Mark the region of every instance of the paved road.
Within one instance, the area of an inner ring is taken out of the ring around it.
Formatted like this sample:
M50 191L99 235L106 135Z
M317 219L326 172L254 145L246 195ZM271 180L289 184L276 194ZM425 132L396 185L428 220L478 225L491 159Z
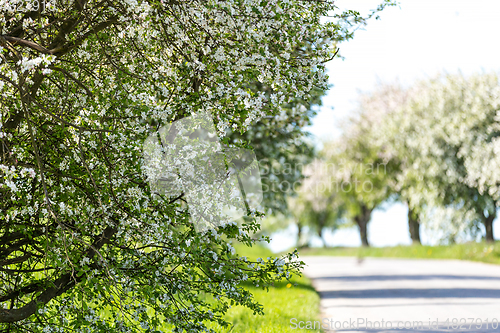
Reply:
M423 333L442 332L500 332L500 266L456 260L423 260L366 258L360 263L357 258L325 257L302 257L302 261L306 262L305 274L311 278L316 289L320 293L323 318L322 326L329 332L419 332ZM461 322L462 326L452 327L454 318ZM304 321L303 326L308 324Z

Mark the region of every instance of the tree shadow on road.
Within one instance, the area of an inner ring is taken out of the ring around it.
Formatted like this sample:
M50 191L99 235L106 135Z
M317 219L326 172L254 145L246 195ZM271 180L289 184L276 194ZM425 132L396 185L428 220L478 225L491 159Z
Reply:
M388 281L393 280L397 281L404 280L434 280L438 279L463 280L499 280L500 282L500 277L496 276L482 276L450 275L441 275L435 274L429 275L425 275L378 275L346 276L333 276L316 278L315 280L319 281L324 280L335 280L344 281L361 282L365 281L369 282L374 281Z
M385 289L368 289L346 290L340 290L324 291L320 292L320 296L324 299L333 298L367 299L382 298L495 298L500 300L500 289L486 289L464 288L448 288L444 289L438 288L414 289L410 288L387 288Z

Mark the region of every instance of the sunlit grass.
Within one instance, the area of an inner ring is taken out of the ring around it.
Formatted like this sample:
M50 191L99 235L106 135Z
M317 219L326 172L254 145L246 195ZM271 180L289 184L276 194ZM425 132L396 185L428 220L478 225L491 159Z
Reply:
M243 307L239 306L232 307L227 314L226 319L234 325L229 329L212 326L213 329L222 333L228 332L235 333L249 333L253 332L260 333L303 332L320 332L320 330L308 330L292 329L290 319L295 318L299 321L310 321L319 320L319 296L312 286L309 280L304 277L293 277L290 283L286 281L276 283L274 287L270 287L268 291L251 286L245 287L255 295L255 299L264 306L264 315L253 315L252 311ZM271 251L261 246L255 246L248 248L242 245L235 246L239 255L243 255L253 259L260 257L264 259L273 255Z
M428 246L416 245L406 246L357 248L342 248L338 247L332 248L316 248L304 249L299 252L301 256L312 255L335 256L377 257L408 258L445 259L455 259L477 261L496 264L500 264L500 241L493 244L483 242L475 243L471 243L435 246Z

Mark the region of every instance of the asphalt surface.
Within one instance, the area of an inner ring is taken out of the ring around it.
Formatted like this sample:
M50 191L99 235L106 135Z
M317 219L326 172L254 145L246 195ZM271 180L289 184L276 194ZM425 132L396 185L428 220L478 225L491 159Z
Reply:
M500 332L500 266L457 260L422 260L366 258L362 260L348 257L300 257L306 264L305 273L312 281L321 298L321 308L323 319L316 327L320 325L328 332L418 332L422 333L443 332ZM298 318L294 324L298 327L313 328L312 319Z

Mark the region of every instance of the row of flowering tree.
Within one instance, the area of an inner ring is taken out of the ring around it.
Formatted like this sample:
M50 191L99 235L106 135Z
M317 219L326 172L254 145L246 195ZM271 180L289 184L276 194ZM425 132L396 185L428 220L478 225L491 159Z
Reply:
M493 222L497 215L500 196L500 174L498 152L500 148L500 82L497 73L483 73L475 75L444 74L404 87L399 84L384 84L372 92L361 96L358 111L347 123L341 137L333 142L326 144L319 161L330 171L322 180L331 186L303 187L302 192L328 198L336 197L337 201L324 208L342 212L339 221L352 221L358 225L363 246L368 244L366 225L370 219L371 210L388 200L398 200L408 205L408 219L410 236L414 242L420 243L420 225L424 224L444 241L451 242L473 238L482 234L487 242L494 241Z

